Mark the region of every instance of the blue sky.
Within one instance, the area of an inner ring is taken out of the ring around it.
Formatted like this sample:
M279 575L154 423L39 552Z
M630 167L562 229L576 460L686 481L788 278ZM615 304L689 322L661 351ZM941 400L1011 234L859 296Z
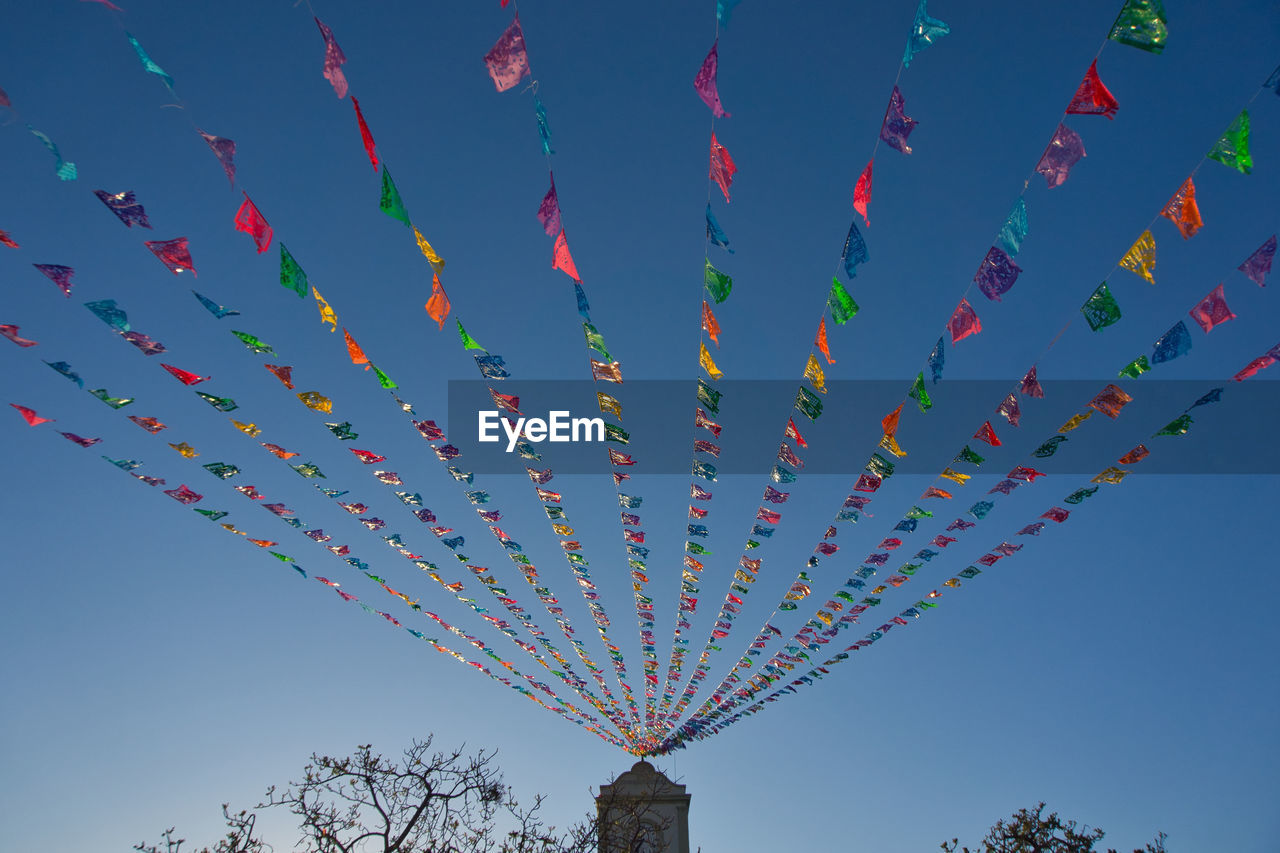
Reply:
M214 378L200 388L234 398L267 439L300 451L442 565L448 556L226 330L257 333L379 453L533 606L455 485L306 301L279 287L276 248L261 256L230 224L245 189L367 352L425 417L465 424L475 415L446 410L449 381L476 378L470 356L423 314L431 276L408 233L377 209L379 183L362 151L351 108L321 76L323 45L304 5L128 3L121 19L96 4L61 1L12 12L0 40L0 83L14 104L0 133L1 224L23 247L1 250L0 322L17 324L39 347L4 346L3 398L58 420L31 430L14 414L0 420L7 469L3 732L2 846L43 850L124 849L174 823L187 838L212 841L220 801L249 806L267 785L289 780L312 750L339 754L367 741L390 753L416 736L495 749L516 791L549 793L552 820L566 824L589 809L588 792L632 759L350 604L99 459L100 452L146 461L141 470L191 485L239 525L382 609L398 603L230 489L249 482L367 557L387 582L514 656L504 641L152 363L160 359ZM1276 834L1275 627L1264 609L1277 591L1265 518L1278 475L1258 430L1280 414L1273 395L1228 390L1221 405L1197 409L1191 433L1154 450L1203 473L1133 476L1079 506L1070 519L810 688L657 765L690 785L694 842L706 849L930 849L955 834L973 842L994 819L1037 801L1108 830L1108 844L1137 846L1163 828L1175 849L1264 850ZM929 415L903 414L902 446L943 463L968 440L973 379L1014 381L1036 360L1050 399L1032 402L991 465L1018 465L1082 400L1055 399L1054 380L1106 383L1221 280L1238 319L1195 340L1191 354L1125 386L1136 400L1115 423L1089 422L1089 455L1044 460L1050 476L1013 494L973 535L885 603L900 610L1067 494L1277 341L1275 299L1233 269L1275 229L1277 97L1264 91L1250 107L1256 167L1249 177L1207 162L1195 177L1205 228L1188 242L1159 220L1156 288L1113 266L1275 66L1279 39L1270 4L1168 4L1171 37L1163 56L1107 44L1098 71L1121 105L1117 119L1071 116L1089 155L1052 191L1031 171L1119 7L1091 0L1048 12L1013 3L930 6L953 30L901 75L915 153L877 152L867 263L850 286L863 312L831 333L831 380L897 380L905 392L1027 178L1031 227L1018 284L999 305L975 298L985 332L952 348ZM689 85L714 36L714 4L528 4L520 10L541 99L549 112L563 220L599 326L628 379L681 380L694 403L709 116ZM548 181L527 92L496 93L480 59L511 19L497 4L386 3L373 8L315 6L347 54L346 74L414 220L444 257L455 314L521 381L585 378L580 318L534 214ZM744 2L720 36L720 93L731 116L715 126L740 168L730 204L715 209L738 252L710 258L736 280L715 359L729 380L798 380L851 216L852 186L871 153L915 4L769 6ZM809 554L873 446L860 441L894 403L834 396L821 428L835 473L803 474L756 591L714 671L723 673ZM611 484L605 475L556 478L634 672L639 650ZM663 665L675 610L688 478L639 474ZM511 477L487 477L508 529L535 559L599 661L605 657L514 459ZM694 655L726 587L764 479L741 474L717 483ZM827 595L932 481L899 474L822 571ZM750 394L728 394L721 418L744 470L766 467L788 413ZM113 338L81 303L111 297L170 352L150 360ZM1104 277L1125 309L1123 322L1094 335L1077 320L1046 355L1045 346ZM199 278L171 276L140 243L187 235ZM134 190L155 231L125 230L90 192ZM239 181L234 191L192 126L237 140ZM90 386L139 401L114 413L40 362L70 361ZM636 440L642 472L646 445L689 445L686 412ZM125 28L173 78L184 107L138 65ZM48 134L80 173L64 184L25 122ZM29 264L62 263L78 270L69 301ZM1186 386L1172 411L1144 400L1147 379ZM1216 474L1204 457L1261 460L1255 475ZM189 296L192 287L243 314L217 322ZM228 484L197 467L217 459L243 468ZM124 418L155 415L170 429L151 437ZM1006 468L985 468L967 491L984 493ZM51 427L105 439L83 451ZM165 445L182 439L202 453L185 461ZM292 830L271 822L279 848Z

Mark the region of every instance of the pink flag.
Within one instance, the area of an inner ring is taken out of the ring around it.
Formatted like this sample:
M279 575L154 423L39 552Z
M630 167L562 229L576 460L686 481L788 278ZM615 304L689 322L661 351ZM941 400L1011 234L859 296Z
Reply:
M346 62L346 58L336 41L330 28L317 18L315 19L326 45L323 76L332 84L336 94L340 99L346 96L348 89L348 84L341 67Z
M554 178L552 174L549 189L541 202L537 212L537 218L542 225L547 236L555 237L561 230L561 217L558 202L558 196L554 182Z
M236 169L234 162L234 156L236 152L236 145L233 140L216 136L197 129L197 131L205 140L221 164L231 184L234 185Z
M718 39L713 45L694 79L694 87L700 97L712 111L714 116L718 118L723 118L731 116L723 108L719 97L717 85L718 55Z
M1235 318L1237 315L1230 310L1225 300L1224 287L1221 283L1206 296L1196 307L1191 310L1190 315L1203 329L1207 334L1216 326Z
M184 484L177 488L169 490L164 490L164 493L172 497L180 503L185 504L190 504L198 502L202 500L203 496L193 491Z
M962 339L972 334L980 333L982 329L981 322L971 306L966 299L962 299L949 321L948 326L952 339L953 345Z
M853 206L856 211L863 216L865 223L869 227L868 207L871 202L873 159L867 165L856 182L853 200Z
M576 282L581 283L581 279L579 275L569 249L565 232L562 228L555 240L552 268L561 270Z
M1112 120L1118 110L1118 102L1100 79L1097 72L1095 59L1091 64L1066 111L1069 114L1092 114L1103 115Z
M1059 186L1066 181L1071 168L1086 155L1081 136L1064 124L1060 124L1034 171L1045 177L1050 189Z
M352 95L352 99L364 147L369 158L376 173L378 170L378 158L375 149L375 143L371 133L365 121L357 99Z
M34 409L16 404L9 404L14 407L30 426L35 426L44 423L51 422L55 419L50 419L41 417L36 413Z
M5 230L0 230L0 243L10 248L16 249L21 247Z
M1020 392L1025 396L1039 399L1045 396L1043 389L1038 380L1037 373L1037 368L1033 365L1024 376L1021 383Z
M272 240L273 230L269 225L256 206L245 193L243 201L235 216L234 223L236 230L249 234L254 240L259 254L267 250Z
M173 274L178 274L189 269L196 276L188 246L188 238L182 237L170 240L160 241L147 241L143 243Z
M709 176L721 189L727 203L730 199L729 191L737 168L728 150L719 143L713 131L711 136L710 155L710 169Z
M45 264L33 264L33 266L45 275L69 298L72 287L72 278L74 274L74 269L63 265Z
M29 347L37 345L38 342L21 337L18 333L20 328L16 325L8 324L0 324L0 335L6 338L21 347Z
M511 24L483 59L498 92L504 92L514 87L523 77L531 75L522 31L517 14Z

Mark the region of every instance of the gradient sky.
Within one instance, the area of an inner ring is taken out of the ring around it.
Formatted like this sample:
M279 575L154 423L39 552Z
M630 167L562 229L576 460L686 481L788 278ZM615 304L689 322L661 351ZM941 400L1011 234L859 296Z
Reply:
M350 108L321 76L323 45L304 3L129 1L122 17L97 4L61 0L10 10L0 37L0 84L14 103L0 128L1 224L23 247L0 250L0 317L40 346L1 344L3 398L58 420L32 430L5 405L5 580L0 848L50 851L123 850L171 825L200 845L218 837L219 802L243 806L297 775L311 751L343 754L363 742L393 754L415 736L494 750L518 794L548 793L547 815L563 826L591 808L589 791L634 760L429 648L101 461L100 452L146 461L143 471L191 485L234 522L382 609L398 603L230 489L250 482L349 544L392 584L512 655L515 650L152 363L161 359L215 378L199 388L234 398L267 439L300 451L442 565L448 556L226 329L257 333L379 451L531 609L541 611L411 428L305 302L279 286L276 247L260 257L231 221L246 189L358 341L422 414L463 430L475 413L447 411L448 381L476 378L469 355L424 315L430 272L402 225L384 216ZM706 850L924 850L956 835L972 844L995 819L1037 802L1108 830L1107 844L1131 850L1164 829L1174 850L1272 850L1277 832L1277 628L1267 609L1279 590L1267 513L1280 478L1275 452L1261 445L1280 413L1276 394L1229 388L1221 404L1197 409L1191 433L1152 448L1174 474L1134 476L1102 491L1026 548L809 688L656 765L690 787L692 842ZM1156 288L1113 266L1272 70L1280 54L1274 3L1167 4L1171 35L1162 56L1107 43L1097 67L1121 105L1117 119L1073 115L1089 156L1053 191L1032 170L1120 4L935 3L929 7L953 32L915 59L899 81L916 128L909 158L880 146L867 241L871 257L850 287L863 312L831 333L831 380L895 380L905 393L1027 178L1031 232L1018 259L1024 275L1000 305L976 299L985 332L953 348L930 415L903 414L902 446L942 466L1000 401L959 380L1015 380L1035 361L1048 390L951 509L957 514L1037 445L1220 281L1239 319L1195 340L1191 354L1125 386L1137 399L1116 422L1090 421L1088 452L1043 461L1050 476L1013 494L957 552L931 564L881 609L902 609L1056 502L1277 341L1276 284L1262 290L1233 270L1277 228L1279 99L1265 91L1250 106L1256 167L1249 177L1208 162L1195 175L1205 228L1189 242L1161 219ZM529 3L521 18L554 138L553 165L567 232L599 326L628 380L679 380L694 403L709 114L689 85L715 34L714 3ZM316 4L347 55L346 73L414 220L444 257L456 316L521 380L582 380L587 370L572 292L533 213L548 185L527 91L496 93L480 59L511 19L498 3ZM729 380L798 380L851 216L852 185L872 151L915 3L742 4L720 36L720 93L731 116L715 126L740 168L731 203L715 209L738 252L711 258L736 279L716 360ZM804 562L874 445L861 441L897 399L864 398L854 383L833 390L820 435L832 466L803 474L751 603L714 669L721 676ZM556 478L634 673L640 660L613 494L606 474ZM675 610L688 477L639 473L663 668ZM515 458L509 475L485 479L513 532L556 590L597 660L605 657ZM720 478L693 656L725 591L764 478L760 474ZM899 474L824 569L814 595L827 595L932 481ZM766 470L788 412L728 390L722 417L742 470ZM111 336L81 303L111 297L170 352L149 360ZM1095 335L1078 321L1043 352L1102 277L1111 282L1125 320ZM173 277L140 243L187 235L199 278ZM134 190L155 231L127 230L90 194ZM88 383L139 401L114 413L40 362L68 360ZM690 443L686 407L636 440L636 450ZM193 126L236 140L239 183L234 191ZM139 67L126 28L174 79L182 104ZM50 135L80 174L64 184L27 123ZM76 287L68 301L31 264L74 266ZM189 296L192 287L243 314L217 322ZM233 461L244 473L222 484L197 465ZM151 437L123 417L154 414L170 429ZM54 427L105 439L87 451L61 439ZM293 829L272 816L268 840L287 850ZM202 453L185 461L165 445L183 439ZM1175 382L1151 404L1149 379Z

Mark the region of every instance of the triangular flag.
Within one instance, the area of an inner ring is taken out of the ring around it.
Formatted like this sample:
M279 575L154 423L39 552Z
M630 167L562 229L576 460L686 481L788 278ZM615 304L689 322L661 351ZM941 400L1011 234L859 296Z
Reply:
M272 240L273 230L256 206L245 193L243 201L235 216L234 223L236 230L249 234L256 244L258 253L266 252Z
M1119 262L1119 266L1140 276L1151 284L1155 284L1153 272L1156 261L1156 244L1151 233L1148 229L1138 239Z
M38 415L34 409L16 404L9 404L15 408L28 424L30 426L36 426L43 423L51 422L55 419L44 418Z
M1240 271L1260 286L1265 286L1266 278L1270 272L1277 247L1277 236L1273 235L1262 244L1255 252L1238 267Z
M190 386L207 380L211 377L204 377L194 373L175 367L171 365L162 363L161 366L177 379L185 385Z
M1024 376L1021 382L1020 393L1027 397L1040 399L1044 398L1045 394L1043 388L1038 380L1037 373L1037 369L1034 364Z
M1072 167L1086 156L1082 138L1072 129L1060 123L1054 135L1034 170L1045 177L1049 188L1058 187L1066 181Z
M363 144L375 172L377 172L379 163L375 148L375 142L363 116L358 100L352 95L352 99Z
M1118 110L1118 102L1102 82L1097 72L1095 59L1091 64L1066 111L1069 114L1103 115L1112 120Z
M710 109L715 117L722 118L731 116L723 108L719 97L717 83L718 59L718 38L710 50L695 77L694 87L699 96Z
M553 174L550 180L550 187L540 204L537 213L537 217L548 237L555 237L561 232L561 215L558 203L558 197Z
M938 39L950 33L950 28L948 24L927 14L926 7L926 0L920 0L913 22L911 31L902 61L903 67L908 67L915 54L934 43Z
M433 274L432 294L424 307L430 317L438 323L441 330L449 313L451 305L437 274Z
M61 265L49 264L33 264L33 266L47 277L69 298L73 287L72 278L75 272L73 268Z
M197 131L210 147L222 166L230 182L234 187L236 168L234 162L234 156L236 152L236 143L232 140L207 133L197 128Z
M1093 293L1082 307L1081 311L1092 330L1097 331L1118 322L1121 317L1120 307L1109 290L1107 283L1103 282Z
M1003 246L1008 255L1012 256L1017 255L1020 250L1022 241L1028 236L1029 229L1026 204L1023 199L1019 198L1006 220L997 237L997 241Z
M851 224L841 256L845 273L848 278L855 278L857 265L868 262L869 258L868 250L865 242L857 228L855 219Z
M812 383L815 389L824 394L828 392L825 386L825 377L820 364L814 355L810 353L803 376Z
M982 427L974 434L974 438L985 442L994 447L999 447L1002 443L996 435L991 425L990 421L986 421Z
M522 79L530 74L530 69L521 26L517 15L483 59L498 92L504 92L514 87Z
M1202 227L1203 223L1195 197L1195 188L1192 178L1188 177L1161 212L1161 216L1165 217L1175 224L1184 239L1189 239Z
M408 227L412 227L407 210L391 176L384 162L382 169L382 181L379 205L380 210L389 216L402 222Z
M487 351L483 347L468 334L459 320L455 320L463 346L467 349L478 349L482 351Z
M832 284L828 298L828 307L834 321L841 326L858 313L859 307L843 284L838 279L833 277Z
M904 154L910 154L912 150L908 143L908 138L918 122L906 116L904 111L905 101L897 85L895 85L883 120L879 138L893 148Z
M704 270L704 286L717 304L723 303L730 295L733 282L732 277L718 270L706 260Z
M734 254L734 250L729 245L729 241L726 234L720 226L716 218L713 213L709 201L706 208L707 238L709 242Z
M189 269L194 277L196 274L188 247L188 238L180 237L171 240L157 241L147 241L143 243L173 274L178 274Z
M367 371L370 361L361 348L348 331L344 328L343 330L348 353L353 365L364 365Z
M704 343L700 345L700 354L699 358L700 366L706 371L713 381L717 381L724 376L723 372L718 369L711 357L711 355Z
M1250 121L1248 111L1244 110L1232 123L1206 156L1244 174L1250 174L1253 162L1249 149Z
M897 408L887 415L882 420L882 431L884 435L892 437L896 435L899 424L901 413L905 405L905 400L899 404Z
M414 233L419 249L430 265L435 273L438 274L442 272L445 266L445 261L438 255L430 244L416 227L414 227Z
M580 284L581 280L570 252L565 231L562 229L557 236L554 244L552 268L560 270Z
M1225 300L1224 287L1221 283L1194 307L1189 314L1201 327L1206 333L1210 332L1215 326L1236 318L1236 314L1229 309Z
M1168 30L1165 19L1165 13L1160 0L1127 0L1113 25L1108 38L1112 40L1157 54L1161 53L1168 35Z
M704 300L702 304L702 328L718 347L719 346L718 337L720 330L718 323L707 302Z
M301 299L306 297L309 287L306 274L281 241L280 246L281 253L280 278L280 285L295 291Z
M719 143L713 130L711 137L709 177L720 187L726 202L730 202L730 190L737 168L727 148Z
M148 229L152 229L148 217L142 205L136 201L135 193L128 191L124 191L117 193L109 193L103 190L95 190L94 194L129 228L136 224Z
M337 326L337 318L336 314L324 298L319 293L317 289L313 285L312 294L317 301L317 305L320 315L322 324L330 324L330 332L336 332Z
M346 58L336 41L329 27L319 20L315 18L326 47L325 54L323 75L332 85L338 98L343 98L347 94L348 84L341 67L346 62Z
M820 322L814 344L823 354L828 364L835 363L830 353L824 315Z
M853 200L853 208L864 218L864 222L869 228L869 206L871 202L872 192L873 159L866 166L855 184Z
M980 320L966 299L962 299L947 324L951 335L953 345L962 339L970 335L980 333L982 329Z

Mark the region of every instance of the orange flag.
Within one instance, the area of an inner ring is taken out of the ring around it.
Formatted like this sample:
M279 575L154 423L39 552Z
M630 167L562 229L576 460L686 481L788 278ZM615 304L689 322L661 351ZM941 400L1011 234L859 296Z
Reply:
M823 354L826 360L829 365L835 363L830 353L825 323L825 315L820 321L814 344Z
M718 323L705 299L702 304L702 329L707 332L710 337L718 347L718 337L720 330Z
M424 307L430 317L437 321L441 330L452 306L444 290L437 274L433 274L432 294Z
M901 413L905 404L904 400L894 411L885 416L882 420L882 430L884 435L891 437L895 435L898 428Z
M1190 176L1170 200L1160 214L1174 223L1184 239L1188 239L1196 233L1203 224L1196 200L1195 193L1195 187Z
M364 365L367 371L370 363L368 358L347 330L344 328L344 334L349 355L354 365Z

